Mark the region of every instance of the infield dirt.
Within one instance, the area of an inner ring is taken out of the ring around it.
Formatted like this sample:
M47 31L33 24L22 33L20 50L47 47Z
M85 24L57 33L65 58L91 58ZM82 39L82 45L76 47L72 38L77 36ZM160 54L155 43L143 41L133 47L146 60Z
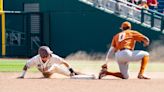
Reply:
M54 74L51 79L47 79L43 78L42 77L41 73L34 73L28 72L26 77L24 78L26 79L17 79L17 77L21 74L19 73L5 72L1 72L0 75L0 92L163 92L164 88L164 72L153 72L145 73L153 79L149 80L140 80L136 78L137 73L130 73L130 79L126 80L119 79L109 76L101 80L95 79L96 80L78 79L70 79L66 77L60 75Z

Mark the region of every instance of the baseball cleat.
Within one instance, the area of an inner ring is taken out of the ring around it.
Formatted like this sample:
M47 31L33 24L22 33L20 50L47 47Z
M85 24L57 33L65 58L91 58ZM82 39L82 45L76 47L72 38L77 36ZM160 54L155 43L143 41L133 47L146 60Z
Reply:
M142 75L138 75L138 79L152 79L147 77L146 77Z

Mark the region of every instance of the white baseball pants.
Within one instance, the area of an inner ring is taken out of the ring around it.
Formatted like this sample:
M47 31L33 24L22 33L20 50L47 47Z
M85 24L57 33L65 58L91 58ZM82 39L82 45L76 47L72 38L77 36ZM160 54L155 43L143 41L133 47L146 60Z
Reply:
M132 61L136 61L143 60L141 59L145 56L149 56L149 53L145 51L139 50L132 50L134 51L126 49L124 50L122 50L115 53L115 57L119 66L120 71L126 80L127 79L129 78L128 68L129 64L128 63Z

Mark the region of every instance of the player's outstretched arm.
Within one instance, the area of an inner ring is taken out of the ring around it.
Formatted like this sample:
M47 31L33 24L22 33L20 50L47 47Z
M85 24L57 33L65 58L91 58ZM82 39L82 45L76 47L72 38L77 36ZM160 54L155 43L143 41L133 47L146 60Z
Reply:
M70 72L71 73L70 76L71 76L75 75L75 71L72 69L68 63L67 64L65 60L62 64L64 64Z
M65 60L61 63L65 65L70 72L70 76L79 75L80 74L84 74L79 72L75 71Z
M27 66L25 65L23 68L22 74L17 78L24 78L25 75L27 70Z

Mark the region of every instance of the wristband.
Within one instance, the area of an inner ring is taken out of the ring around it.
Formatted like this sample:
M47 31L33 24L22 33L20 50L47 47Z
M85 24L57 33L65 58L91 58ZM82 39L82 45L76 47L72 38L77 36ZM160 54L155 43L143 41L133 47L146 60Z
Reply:
M69 71L72 73L74 73L74 70L71 68L69 68Z

